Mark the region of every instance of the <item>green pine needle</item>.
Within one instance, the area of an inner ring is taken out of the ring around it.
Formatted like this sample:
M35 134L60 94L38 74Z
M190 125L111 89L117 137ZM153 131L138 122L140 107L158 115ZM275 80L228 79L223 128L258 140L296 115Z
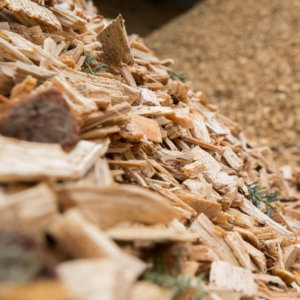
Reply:
M204 275L200 275L198 278L197 285L192 284L191 278L184 276L179 276L180 266L180 259L182 251L182 248L180 248L179 253L176 259L175 266L175 272L174 276L166 274L166 266L165 266L162 252L160 248L158 248L154 255L154 265L153 272L145 272L144 279L153 283L163 288L167 288L172 290L173 294L172 300L178 300L183 293L190 289L198 289L198 294L190 298L190 300L200 300L204 297L205 293L202 283Z
M265 207L265 214L267 214L270 218L273 211L278 214L278 210L274 205L279 206L278 202L280 198L277 193L273 194L272 194L265 192L265 188L256 187L256 185L258 181L257 181L250 184L246 184L248 191L248 196L244 194L245 193L241 190L244 195L245 196L251 199L253 204L257 207L258 207L260 203L264 203Z
M108 71L107 66L106 64L102 64L95 66L97 67L92 68L92 65L96 58L93 54L92 56L91 53L88 53L86 56L84 63L84 65L87 67L82 67L82 71L93 75L99 72L103 71L107 72ZM85 56L85 53L84 50L82 55Z
M186 83L188 80L184 74L180 72L170 71L168 71L168 73L173 80L179 80L184 83Z

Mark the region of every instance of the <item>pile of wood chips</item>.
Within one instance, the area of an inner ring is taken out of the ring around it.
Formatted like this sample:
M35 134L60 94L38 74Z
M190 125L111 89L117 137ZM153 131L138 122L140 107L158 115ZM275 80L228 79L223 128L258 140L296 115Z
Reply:
M146 45L150 45L159 58L171 57L175 60L177 68L193 81L193 87L198 90L204 90L210 101L218 105L221 113L243 126L245 134L261 144L271 147L278 163L283 164L291 164L300 167L300 108L299 103L300 81L300 58L299 54L300 38L300 25L299 18L300 2L296 0L243 0L205 0L198 3L195 7L155 32L145 39Z
M88 300L225 299L298 299L300 278L300 247L297 241L300 230L299 203L291 168L287 166L279 170L275 169L271 150L267 147L255 147L245 136L237 124L215 111L215 106L210 105L202 92L194 93L187 85L176 79L176 74L170 68L171 60L159 61L137 36L128 36L121 16L111 22L98 15L91 2L67 0L61 1L0 0L0 92L0 279L2 283L0 295L4 299L84 299ZM254 187L265 187L268 194ZM31 282L26 285L15 285L19 282Z

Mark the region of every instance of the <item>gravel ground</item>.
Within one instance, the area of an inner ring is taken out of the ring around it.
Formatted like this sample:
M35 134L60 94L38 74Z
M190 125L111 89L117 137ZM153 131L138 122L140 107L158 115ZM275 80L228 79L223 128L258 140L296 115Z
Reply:
M264 145L270 146L275 152L277 161L281 164L289 163L300 166L300 99L299 95L300 91L300 0L207 0L201 2L192 9L151 34L145 40L147 44L161 59L171 57L175 59L177 69L186 74L188 78L192 80L194 88L205 92L211 103L217 103L221 112L240 123L249 137Z

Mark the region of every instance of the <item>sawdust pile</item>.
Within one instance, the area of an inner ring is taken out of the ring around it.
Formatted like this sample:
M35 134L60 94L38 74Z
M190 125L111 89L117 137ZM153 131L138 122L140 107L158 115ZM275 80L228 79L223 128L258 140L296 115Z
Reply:
M270 146L274 150L277 161L283 164L288 163L300 163L300 106L299 102L300 82L300 58L299 54L300 38L300 24L299 20L300 4L298 0L263 0L259 1L251 0L242 1L236 0L221 1L208 0L200 3L191 10L146 38L146 42L156 53L161 58L171 57L175 59L176 67L188 76L193 82L195 89L203 90L211 101L218 104L220 111L243 126L247 135L262 144Z

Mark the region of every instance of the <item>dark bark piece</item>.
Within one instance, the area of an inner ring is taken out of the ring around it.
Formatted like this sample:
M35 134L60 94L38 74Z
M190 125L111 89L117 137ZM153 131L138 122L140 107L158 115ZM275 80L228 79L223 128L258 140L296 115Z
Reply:
M5 136L16 138L22 140L46 143L59 143L65 150L69 150L75 146L79 139L79 136L76 122L68 105L64 99L61 93L53 89L51 89L27 97L22 101L12 105L8 105L3 111L0 117L0 133Z
M31 237L12 231L1 231L0 234L0 282L18 283L30 281L39 277L53 277L54 274L50 266L47 266L47 259L42 252L41 248Z
M122 62L129 65L133 65L134 61L131 52L125 27L123 19L120 14L116 19L111 22L97 37L100 42L101 42L103 50L103 56L105 63L118 67L121 66Z

